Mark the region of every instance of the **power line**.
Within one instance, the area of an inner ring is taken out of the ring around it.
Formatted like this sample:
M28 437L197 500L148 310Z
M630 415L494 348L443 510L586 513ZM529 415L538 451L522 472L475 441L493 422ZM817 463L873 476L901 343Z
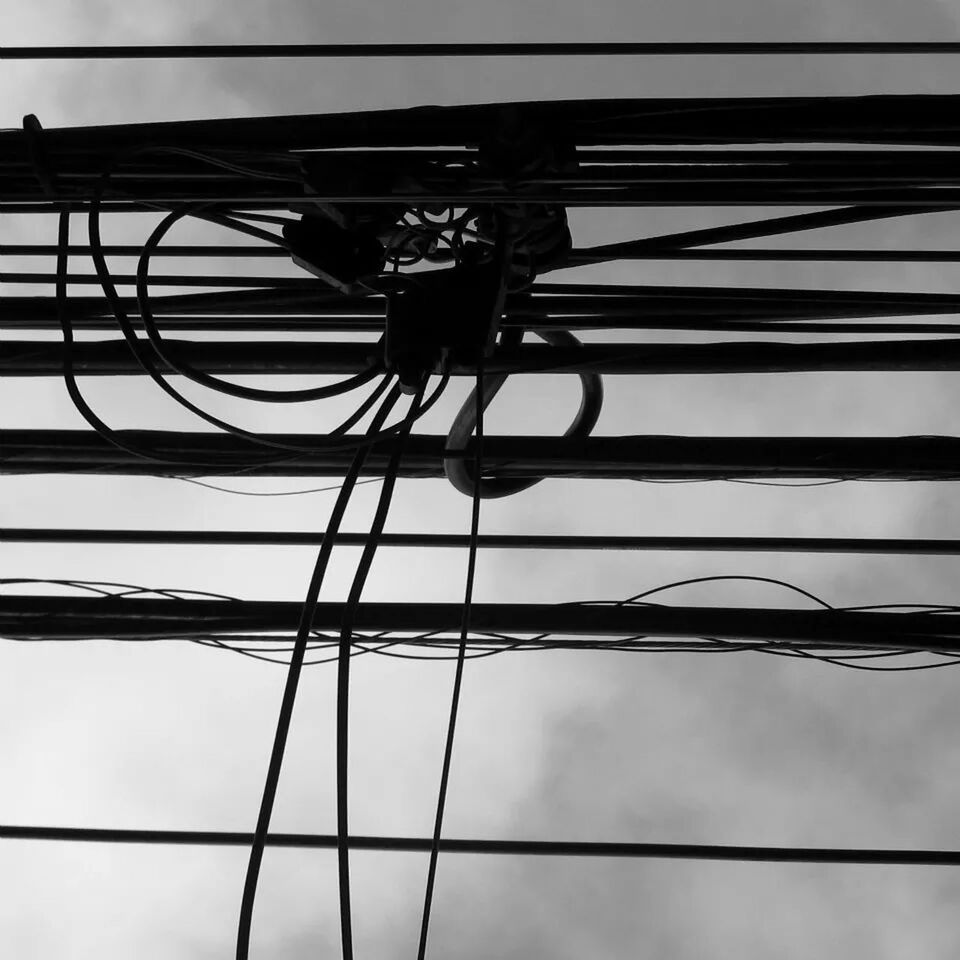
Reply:
M461 617L459 641L437 800L433 835L427 874L418 949L418 960L425 960L442 831L466 656L468 638L470 634L477 560L483 480L483 450L484 430L483 421L485 404L483 367L478 370L474 393L475 408L473 412L475 437L473 484L466 578Z
M254 904L265 845L280 777L283 760L308 642L312 630L317 602L333 550L334 541L331 537L322 543L314 564L305 599L298 607L296 618L291 617L289 623L298 622L297 632L285 683L256 826L251 844L239 915L236 954L237 960L245 960L248 956ZM369 448L363 446L356 452L327 524L327 531L332 535L338 531ZM394 387L384 400L371 422L368 433L376 433L382 426L398 398L399 391Z
M353 621L376 554L378 543L387 519L393 496L402 452L409 435L410 422L396 439L368 536L355 572L341 618L338 643L335 747L338 841L338 884L343 960L353 960L353 945L348 836L349 804L349 715L350 671L354 633ZM412 411L416 411L422 402L425 380L414 397Z
M747 846L696 844L562 841L496 840L441 838L438 846L443 853L482 855L583 857L641 859L682 859L710 861L762 862L927 866L960 866L960 851L944 850ZM251 833L219 831L151 830L0 825L0 838L10 840L166 845L248 846L254 837ZM350 849L420 853L431 851L433 838L392 837L359 835L347 838ZM280 848L336 850L338 841L337 835L276 833L266 835L265 846Z
M485 459L489 474L500 477L553 477L634 480L798 480L951 481L960 479L960 437L767 437L593 436L583 439L514 435L487 437ZM248 467L240 458L249 456L249 446L225 433L117 430L117 436L127 445L155 450L160 461L147 459L115 446L90 431L50 430L0 430L0 474L87 473L154 476L164 474L209 476L217 471L210 462L240 462L246 476L344 476L353 455L350 446L362 441L362 434L347 434L349 444L331 437L329 453L323 449L324 438L313 435L266 434L266 442L316 450ZM400 477L444 477L443 459L473 453L448 449L443 435L414 435L408 440L400 466ZM389 459L389 449L381 443L372 448L363 468L366 475L383 476ZM169 452L177 456L176 465L165 466L161 459Z
M683 606L635 606L619 604L574 604L472 603L471 630L488 637L490 645L537 645L524 636L550 634L571 637L617 637L700 638L788 644L812 643L835 648L856 648L960 651L960 617L948 614ZM165 600L1 595L0 600L0 636L12 639L66 640L113 639L124 640L189 639L201 634L227 638L234 633L262 633L265 642L275 642L297 619L303 605L286 601L232 601L173 599ZM416 640L424 644L447 642L435 635L455 633L463 613L461 604L365 602L357 607L352 628L359 633L383 631L430 635ZM345 609L343 603L319 602L313 611L312 629L322 631L339 630ZM579 641L570 640L569 650L590 649Z
M60 217L58 243L0 245L11 256L56 256L56 270L0 273L0 283L54 285L55 296L7 297L0 328L62 330L64 343L5 341L0 376L61 376L92 431L0 430L0 473L169 475L203 485L192 476L346 476L326 532L0 529L7 542L319 546L306 600L298 605L67 579L42 583L90 596L0 596L0 635L19 642L190 642L289 665L254 833L0 827L5 838L250 845L238 926L237 957L247 956L260 865L267 845L338 849L343 956L352 957L349 852L353 849L414 850L431 854L419 947L424 954L439 852L845 863L960 864L960 852L539 841L443 840L442 827L465 660L512 652L765 653L866 670L932 669L960 663L960 606L929 605L834 608L814 594L770 577L702 577L654 588L627 600L545 604L472 603L478 549L765 551L944 556L960 555L960 540L901 538L661 537L479 534L480 497L495 490L515 492L546 477L671 482L729 481L784 486L866 481L960 481L960 437L738 437L590 436L598 418L601 374L726 374L818 370L954 370L960 367L960 340L916 340L905 336L959 333L960 295L946 293L542 282L545 273L616 260L955 262L960 254L942 250L702 250L708 246L956 210L960 200L955 158L958 96L675 98L468 105L343 114L44 129L34 116L0 135L0 210ZM348 696L352 657L366 655L457 660L433 838L355 837L348 832ZM960 53L960 41L909 43L364 44L0 47L0 59L705 55L946 54ZM269 834L270 819L302 666L337 659L337 835ZM820 206L809 212L578 248L569 230L567 207ZM584 381L582 411L566 437L482 437L482 409L509 374L574 373ZM256 434L210 413L173 389L171 374L246 401L299 402L378 383L348 419L325 435ZM363 603L360 596L376 548L469 548L464 604ZM218 432L114 431L85 403L75 377L144 375ZM470 534L382 533L394 480L445 476L468 494L470 460L475 460ZM897 334L895 342L580 343L567 330ZM663 606L664 591L720 580L751 580L788 589L822 610ZM407 437L415 419L442 393L449 376L476 376L477 440L462 410L449 434ZM239 273L149 273L150 257L251 258L266 255L304 267L301 279L270 276L270 261ZM383 342L167 341L173 331L383 333ZM101 243L99 217L109 211L163 214L144 246ZM363 547L347 603L317 602L333 547ZM371 533L338 532L352 489L385 480ZM167 230L190 217L218 225L249 245L161 245ZM333 387L282 391L235 383L233 375L359 374ZM400 389L415 395L410 416L379 430ZM89 211L89 244L70 244L68 215ZM74 332L117 328L124 341L77 341ZM137 273L112 274L106 257L138 256ZM398 381L365 434L349 434L370 414L395 377ZM68 272L68 256L92 256L96 274ZM442 383L421 408L419 387L440 370ZM68 286L96 284L105 296L68 295ZM33 591L41 581L10 579L3 586ZM527 330L550 344L522 344Z
M813 343L772 342L631 344L627 343L588 343L576 345L532 344L497 348L485 363L487 374L599 373L609 375L733 375L742 373L960 370L960 338L939 339ZM355 342L313 343L273 341L237 341L195 342L164 339L164 357L211 374L311 375L364 373L381 360L379 347L374 343ZM144 376L143 366L123 340L76 342L69 347L74 371L85 376ZM66 348L59 343L5 340L0 365L0 377L61 376ZM444 370L451 376L476 376L475 364L452 362ZM164 372L177 372L165 361L157 363ZM781 333L777 325L768 325L770 333ZM546 326L564 325L553 318Z
M249 58L418 58L455 57L658 56L852 55L952 55L960 53L960 41L840 41L685 42L429 43L374 44L366 43L292 44L153 45L75 46L0 46L0 60L79 59L224 59Z
M772 249L744 248L729 250L663 248L659 250L622 255L621 260L693 260L735 262L743 261L776 262L866 262L893 263L902 262L945 263L960 262L960 252L946 249L899 249L893 250L828 248L818 249ZM208 258L241 259L259 258L282 259L290 255L276 246L206 245L170 245L155 252L153 257L174 258ZM43 244L0 244L0 256L19 257L52 256L57 251L54 246ZM109 256L139 257L142 248L132 245L104 245L103 252ZM601 263L610 259L603 254L593 254L587 249L574 249L570 256L579 263L589 263L594 256ZM84 245L70 245L68 253L80 256L90 255L91 247Z
M476 542L479 549L540 550L616 550L714 552L768 552L948 556L960 554L960 539L888 538L740 537L691 537L606 535L478 534ZM0 542L43 543L78 543L164 545L199 545L318 546L326 539L325 533L305 531L28 528L0 528ZM471 537L465 534L382 533L377 543L384 548L456 549L470 547ZM334 537L336 544L348 547L364 547L369 534L343 531Z

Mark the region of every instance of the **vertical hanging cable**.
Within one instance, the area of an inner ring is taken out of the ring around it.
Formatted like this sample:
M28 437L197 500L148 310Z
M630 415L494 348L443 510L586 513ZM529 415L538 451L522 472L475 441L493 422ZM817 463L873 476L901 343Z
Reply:
M351 587L343 612L339 642L337 696L336 743L337 825L338 875L342 952L343 960L353 960L353 951L349 861L348 794L349 702L350 669L354 619L388 514L406 441L420 408L423 392L422 387L414 398L406 424L395 443L385 476L376 511Z
M460 638L451 699L451 705L441 773L434 829L428 869L417 959L425 960L428 934L444 813L466 653L467 640L469 633L478 544L483 462L483 361L478 364L475 394L476 402L476 448L470 538L465 589L460 630Z
M242 898L238 928L236 960L247 960L254 903L261 864L280 775L286 743L315 608L337 534L355 485L370 448L364 444L355 454L331 514L304 601L281 704L276 731L247 870ZM388 394L368 428L368 434L375 434L382 426L399 396L399 389L395 387Z

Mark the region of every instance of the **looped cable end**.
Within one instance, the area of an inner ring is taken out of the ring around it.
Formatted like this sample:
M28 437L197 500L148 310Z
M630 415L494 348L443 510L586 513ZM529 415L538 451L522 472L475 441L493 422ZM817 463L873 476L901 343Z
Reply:
M582 395L580 407L575 418L563 435L568 438L584 438L590 435L599 418L603 401L603 379L598 373L586 372L580 374ZM477 392L475 387L456 416L447 437L446 449L459 451L464 449L477 424ZM503 498L527 490L541 481L543 477L505 478L488 477L480 479L479 496L485 499ZM470 458L447 457L443 464L445 476L458 491L469 496L474 495L475 481ZM508 374L495 374L483 377L482 396L479 404L485 411L508 378ZM581 346L580 341L568 331L535 331L541 339L556 346Z
M23 130L26 140L28 154L34 173L44 192L49 197L54 198L57 193L57 179L44 142L42 125L36 115L28 114L23 117Z

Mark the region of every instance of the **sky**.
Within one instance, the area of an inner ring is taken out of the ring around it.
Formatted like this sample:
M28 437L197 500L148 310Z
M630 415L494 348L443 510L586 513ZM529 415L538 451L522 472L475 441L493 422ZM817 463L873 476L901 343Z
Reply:
M576 652L493 658L467 666L444 833L464 837L960 848L960 711L951 670L882 676L771 657L625 656ZM429 957L440 958L835 958L955 957L960 946L955 907L960 881L955 869L447 857L440 862ZM0 646L0 823L251 831L254 824L283 682L283 669L188 645L124 646L107 643ZM3 127L18 127L27 112L51 126L569 97L730 96L960 92L955 63L945 58L790 58L755 59L100 63L0 63ZM42 0L0 10L3 44L283 41L958 39L959 3L927 0L569 2L254 3ZM247 851L4 842L0 870L0 929L10 957L66 960L216 960L232 956ZM484 532L958 537L960 513L950 484L853 484L794 490L719 484L680 486L553 480L511 499L483 503ZM954 434L960 390L949 374L792 375L609 378L599 434L854 435ZM840 604L954 601L956 560L711 554L536 554L484 551L474 596L483 601L615 599L680 578L730 573L783 577ZM453 668L366 657L355 662L351 700L351 829L359 833L430 834ZM0 477L0 526L92 525L322 530L333 502L330 493L250 500L165 479ZM0 576L103 579L295 601L305 592L313 551L299 548L1 546ZM338 957L336 857L325 851L268 851L257 898L252 958ZM580 270L570 280L956 291L955 266L648 263ZM272 826L278 831L334 832L334 672L319 666L304 673ZM392 960L415 954L427 857L359 852L352 857L356 957ZM382 553L368 582L367 599L459 600L466 566L463 552ZM574 381L549 376L511 379L487 416L490 433L562 432L579 401ZM752 218L755 210L640 210L570 215L577 245ZM388 529L462 532L468 527L470 502L442 481L400 481ZM783 245L952 246L956 219L937 215L785 239ZM114 426L199 429L143 383L84 383L92 403ZM82 427L59 381L0 382L0 427ZM262 429L317 430L335 421L336 408L267 411L190 392L210 408ZM794 603L775 589L730 585L675 593L674 602L772 606ZM0 225L0 242L55 239L53 220L9 217ZM358 553L345 549L334 562L323 599L344 597ZM345 527L363 530L378 496L376 485L359 488ZM443 433L467 389L463 384L422 425L425 432ZM146 222L134 217L105 237L145 238ZM237 489L295 490L298 481L264 480Z

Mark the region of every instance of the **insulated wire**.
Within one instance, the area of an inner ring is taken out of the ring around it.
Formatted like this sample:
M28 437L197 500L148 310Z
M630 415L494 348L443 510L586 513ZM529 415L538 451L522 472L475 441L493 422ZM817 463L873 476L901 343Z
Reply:
M99 209L105 187L118 161L114 162L101 176L91 201L88 220L91 254L98 278L116 319L134 355L154 381L175 401L214 426L255 445L294 452L309 453L315 450L354 449L359 442L372 443L379 439L395 435L405 425L403 420L375 436L368 434L363 440L355 439L334 444L325 444L318 448L307 448L270 441L261 436L228 423L203 411L168 384L145 351L122 306L103 254L99 228ZM183 459L135 448L119 438L87 405L77 390L70 362L69 349L72 345L72 330L64 308L61 318L65 342L65 368L69 370L69 375L65 372L71 397L78 409L101 436L118 446L141 457L183 463ZM152 320L146 295L146 268L149 258L149 248L145 248L146 258L142 254L138 274L138 295L144 322L149 334ZM238 226L233 220L214 214L207 216L201 208L190 208L189 213L232 227ZM373 368L347 381L349 390L368 381L378 370ZM156 244L172 223L176 213L168 215L161 223L162 232L155 231L150 240ZM65 259L58 258L58 294L62 286L65 300ZM420 409L421 415L438 399L447 382L443 379L434 394ZM279 245L284 243L274 235L256 231L260 235ZM146 152L178 152L171 148L149 148ZM324 391L345 392L341 383L340 388L317 388ZM223 391L224 383L214 380L214 387ZM254 465L265 466L270 461L258 460ZM178 216L187 215L183 210ZM236 387L237 391L248 389Z
M482 485L483 452L483 367L481 361L478 365L475 391L476 411L476 454L474 468L474 484L467 571L459 643L439 788L434 829L427 876L417 959L425 960L432 904L439 854L439 850L455 733L470 624L470 619L476 568Z
M352 960L353 952L349 860L348 795L349 753L349 689L353 634L352 625L376 552L386 521L393 495L405 444L412 423L411 419L396 440L386 472L376 511L343 611L338 650L336 717L336 763L338 880L342 952L343 960ZM415 396L411 410L419 409L423 392L422 388Z
M173 479L192 484L211 490L231 495L255 497L273 497L296 496L333 491L342 489L342 484L338 484L316 488L287 491L249 491L237 490L223 487L193 478L185 477L171 477ZM375 477L355 481L355 486L373 483L380 483L384 481L385 477Z
M333 548L334 540L369 450L369 446L361 446L356 452L331 514L312 574L303 606L280 708L274 741L243 889L238 926L236 960L248 960L253 910L258 878L280 775L284 753L306 649L316 605ZM377 433L399 397L399 389L395 386L385 398L367 433Z
M881 672L940 668L959 662L954 651L944 651L933 648L922 650L888 650L870 653L851 653L833 657L812 653L795 644L760 642L742 644L711 637L699 637L699 643L658 645L650 642L636 646L645 637L637 635L616 640L571 643L549 639L557 635L544 633L525 640L484 630L475 637L497 639L509 646L487 646L475 639L467 645L473 653L468 660L510 652L535 652L549 650L591 649L630 652L760 652L775 655L813 659L840 666L857 666L847 661L910 656L921 654L952 658L945 662L888 668L858 667ZM727 581L755 582L774 585L800 594L824 609L843 612L907 609L933 614L960 614L960 606L942 604L893 603L838 607L791 583L773 578L744 575L719 575L684 580L662 585L623 600L592 600L570 602L568 606L663 606L643 599L661 592L698 584ZM389 630L363 634L350 633L351 657L369 653L421 661L457 659L457 655L411 654L390 649L399 646L426 646L431 650L452 648L458 641L444 641L439 635L445 630L433 630L414 636L383 640ZM237 597L197 590L152 588L116 582L42 578L0 578L0 585L27 584L48 584L71 587L113 597L125 597L149 594L175 599L183 595L241 602ZM179 636L138 638L138 642L166 639L181 639L246 655L254 653L289 653L293 651L278 646L247 648L232 645L242 638L227 635L223 640L209 635ZM344 634L335 639L328 633L311 631L312 640L307 649L318 650L339 646ZM289 666L289 662L258 656L257 659ZM335 656L308 662L314 664L333 662ZM713 650L703 647L703 643L715 645ZM379 642L375 648L366 645ZM260 636L261 643L268 637Z
M328 398L348 392L372 379L383 370L382 362L374 362L364 371L337 384L299 390L271 390L249 387L228 382L195 369L190 365L172 358L164 348L164 342L157 327L149 304L148 279L150 257L170 228L180 220L202 207L184 206L170 213L160 221L144 245L137 267L137 297L140 310L140 318L149 339L159 357L170 367L194 382L230 396L264 402L304 402Z

